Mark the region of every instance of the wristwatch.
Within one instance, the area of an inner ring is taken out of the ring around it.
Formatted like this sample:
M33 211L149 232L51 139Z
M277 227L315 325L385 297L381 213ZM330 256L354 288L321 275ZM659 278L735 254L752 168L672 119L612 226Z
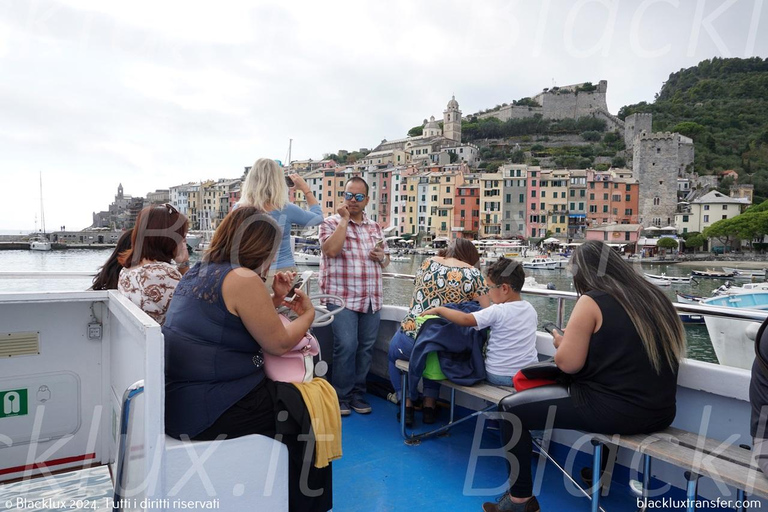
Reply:
M188 260L183 262L177 263L177 269L181 269L190 267L190 261Z

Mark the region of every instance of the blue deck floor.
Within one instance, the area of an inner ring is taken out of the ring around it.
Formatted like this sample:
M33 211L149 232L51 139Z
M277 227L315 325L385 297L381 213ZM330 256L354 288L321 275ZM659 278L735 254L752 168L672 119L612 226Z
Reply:
M469 470L476 421L469 421L452 429L448 436L429 439L416 446L408 446L403 442L396 419L396 405L379 398L368 396L374 411L368 415L353 414L342 419L343 457L334 463L334 512L421 511L480 511L483 501L493 501L501 492L493 489L505 486L505 465L501 457L489 456L478 457L475 471ZM105 503L113 490L106 466L85 471L69 473L49 479L39 479L0 486L0 510L19 510L13 503L9 509L7 500L22 497L32 500L44 498L61 498L84 499L91 501L91 510L108 511ZM543 511L590 511L590 503L587 499L570 494L567 490L571 485L553 465L546 464L539 499ZM637 510L635 497L617 476L612 485L610 495L602 498L601 503L606 512L633 512ZM487 450L501 446L497 431L484 430L481 434L480 449ZM70 511L73 509L27 506L23 510L34 511L51 510ZM590 457L582 454L577 459L575 467L579 468L590 463ZM562 462L566 456L562 451L554 456ZM422 428L420 415L417 411L417 428ZM447 410L440 419L447 419ZM540 460L534 456L534 466ZM664 485L656 481L654 487Z
M408 446L403 442L396 419L396 405L376 397L368 396L374 411L369 415L353 414L343 419L343 458L334 463L334 512L407 511L480 511L484 501L495 501L499 494L493 488L505 485L505 461L495 456L479 457L472 478L467 478L476 422L469 421L452 429L449 436L428 439L415 446ZM589 511L591 503L586 499L573 496L565 489L564 478L557 468L548 463L545 470L539 501L543 511ZM602 498L601 504L606 511L637 511L636 500L627 487L614 482L609 496ZM480 449L490 450L500 445L498 431L483 430ZM423 428L418 411L416 429ZM589 463L589 457L584 456L583 464L577 464L577 468ZM440 420L447 419L447 411L443 411ZM539 461L535 456L534 465Z

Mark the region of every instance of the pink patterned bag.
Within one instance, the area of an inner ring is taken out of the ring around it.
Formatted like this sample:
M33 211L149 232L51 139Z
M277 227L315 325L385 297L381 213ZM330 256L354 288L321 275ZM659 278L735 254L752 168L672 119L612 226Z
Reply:
M274 381L299 383L311 381L314 375L314 362L313 357L319 354L319 345L316 338L308 331L295 347L290 351L281 356L275 356L263 351L264 367L267 377ZM284 325L290 324L290 320L280 313L279 316Z

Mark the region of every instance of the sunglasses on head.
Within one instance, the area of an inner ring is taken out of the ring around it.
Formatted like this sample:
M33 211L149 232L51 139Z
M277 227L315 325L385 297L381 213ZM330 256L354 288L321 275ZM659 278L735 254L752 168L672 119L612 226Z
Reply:
M157 208L163 208L167 209L168 213L171 214L178 213L178 211L174 206L169 203L166 203L161 205L157 206Z
M354 194L349 192L345 192L343 197L347 200L351 200L354 198L356 202L362 202L366 197L366 195L362 193L358 193Z

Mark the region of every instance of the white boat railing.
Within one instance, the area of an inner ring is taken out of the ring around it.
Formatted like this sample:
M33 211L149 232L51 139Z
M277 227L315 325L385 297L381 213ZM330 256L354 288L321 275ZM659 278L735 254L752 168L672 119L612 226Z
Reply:
M768 311L749 310L724 307L707 306L696 304L673 303L678 312L690 313L762 322L768 317ZM88 271L0 271L0 279L36 279L41 278L64 279L80 279L94 276L96 272ZM557 325L562 325L564 321L564 311L565 300L576 300L579 295L573 292L524 287L522 291L526 294L534 295L558 300L557 313ZM390 273L381 274L385 279L404 280L414 281L415 276L410 274ZM318 277L314 273L313 278Z

